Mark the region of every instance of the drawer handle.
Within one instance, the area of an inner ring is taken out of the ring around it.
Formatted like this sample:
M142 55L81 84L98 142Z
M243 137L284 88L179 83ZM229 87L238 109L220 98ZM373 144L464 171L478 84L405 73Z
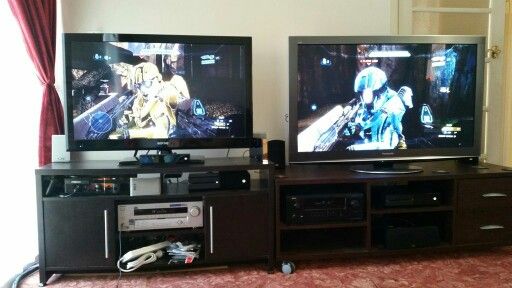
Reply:
M505 227L501 225L485 225L480 227L481 230L491 230L504 229Z
M507 197L507 194L501 193L485 193L487 194L482 194L482 197L486 198L503 197Z

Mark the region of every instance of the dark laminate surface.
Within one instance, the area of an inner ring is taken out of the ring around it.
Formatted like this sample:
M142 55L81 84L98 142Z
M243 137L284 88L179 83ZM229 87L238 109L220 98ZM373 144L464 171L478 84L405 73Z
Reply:
M373 181L385 181L391 179L394 181L401 180L423 180L442 179L475 178L497 176L512 176L512 171L505 171L502 166L490 164L481 164L485 169L478 168L467 164L461 164L456 161L433 161L429 162L424 162L412 163L412 165L423 167L423 172L419 173L401 175L395 174L370 174L354 172L350 170L351 164L297 164L286 167L284 170L276 170L276 184L304 184L308 183L315 184L334 182L350 182ZM445 170L450 172L446 174L435 173L437 170Z
M118 161L107 160L103 161L87 161L60 163L52 163L36 169L36 175L77 175L100 174L109 174L113 175L122 174L131 174L134 170L138 173L163 173L184 172L207 171L222 171L266 169L270 165L259 162L254 159L246 158L206 158L204 164L170 164L139 166L140 165L125 166L118 166Z

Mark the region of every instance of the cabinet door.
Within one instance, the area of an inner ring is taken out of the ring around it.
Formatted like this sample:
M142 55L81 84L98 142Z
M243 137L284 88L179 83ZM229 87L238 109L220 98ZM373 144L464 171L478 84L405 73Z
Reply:
M44 232L46 263L47 268L111 268L115 267L115 226L114 204L112 200L97 198L73 198L71 199L49 199L43 202Z
M205 196L205 204L206 224L209 237L207 237L205 251L205 257L207 261L218 262L216 261L237 260L242 261L262 258L270 256L272 250L270 246L269 231L270 227L269 216L269 202L267 193L255 193L218 195Z

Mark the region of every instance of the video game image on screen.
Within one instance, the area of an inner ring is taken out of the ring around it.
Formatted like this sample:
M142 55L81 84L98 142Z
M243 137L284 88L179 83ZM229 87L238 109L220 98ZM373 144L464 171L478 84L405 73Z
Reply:
M228 45L168 43L104 42L80 42L76 41L71 44L71 64L66 69L70 80L72 100L73 135L75 140L131 139L210 138L245 137L246 98L244 50L241 45Z
M298 46L298 133L297 140L298 152L346 151L471 147L474 141L476 62L477 46L472 44L339 44L333 45L306 44Z

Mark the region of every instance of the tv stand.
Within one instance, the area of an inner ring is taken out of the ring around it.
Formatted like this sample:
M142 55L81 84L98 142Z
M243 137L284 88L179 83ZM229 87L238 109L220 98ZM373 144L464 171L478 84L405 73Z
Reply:
M405 174L420 173L424 170L420 166L416 166L402 163L382 162L378 163L358 165L353 166L349 169L355 172L373 174Z
M423 172L411 174L379 174L353 173L351 165L343 164L330 165L322 164L293 165L278 173L275 180L276 262L361 256L443 252L459 249L512 245L512 220L510 213L512 206L512 171L505 171L505 167L483 163L489 169L477 169L470 164L453 160L413 163L423 168Z
M200 255L190 263L170 262L171 258L167 253L156 261L140 267L141 271L180 269L225 265L241 262L262 262L269 272L274 270L274 230L273 226L274 180L274 167L249 158L209 158L202 164L119 166L117 161L86 161L62 163L52 163L36 169L36 183L39 242L39 264L40 286L44 286L53 273L117 272L117 260L127 252L170 239L184 243L194 242L201 245ZM160 229L157 223L135 231L122 230L119 225L119 206L147 203L178 205L185 202L201 202L200 213L203 223L197 227L188 226ZM188 181L179 175L209 171L225 172L244 171L252 172L250 187L222 187L216 190L190 191ZM140 174L161 174L161 195L130 196L130 180Z

